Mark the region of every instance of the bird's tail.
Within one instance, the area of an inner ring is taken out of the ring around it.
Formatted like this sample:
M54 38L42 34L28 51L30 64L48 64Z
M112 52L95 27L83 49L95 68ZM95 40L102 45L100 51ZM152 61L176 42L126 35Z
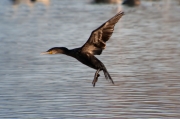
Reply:
M106 79L108 80L109 79L114 85L114 83L110 75L104 65L103 71Z

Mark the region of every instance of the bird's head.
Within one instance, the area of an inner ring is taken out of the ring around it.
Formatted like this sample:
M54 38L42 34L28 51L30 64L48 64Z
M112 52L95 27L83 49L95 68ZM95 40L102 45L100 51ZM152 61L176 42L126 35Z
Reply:
M50 49L45 52L41 53L44 54L66 54L69 50L65 47L54 47Z

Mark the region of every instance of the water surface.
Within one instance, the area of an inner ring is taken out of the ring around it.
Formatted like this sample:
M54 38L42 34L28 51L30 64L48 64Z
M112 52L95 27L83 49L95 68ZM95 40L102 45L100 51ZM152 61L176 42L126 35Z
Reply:
M180 61L180 32L180 7L178 1L174 0L165 0L156 2L146 1L142 1L140 6L132 8L119 5L103 5L91 4L89 0L40 0L34 3L26 1L16 3L6 0L1 0L0 3L0 87L0 118L15 119L45 118L49 119L62 118L120 118L124 119L141 118L164 118L179 119L180 117ZM93 79L95 71L79 62L75 59L63 55L45 56L39 54L54 46L65 46L69 48L73 48L78 47L84 44L92 31L117 13L122 8L126 13L116 25L114 33L111 38L107 43L107 47L100 56L97 56L106 66L116 85L113 85L106 80L102 72L101 73L95 88L93 88L91 83Z

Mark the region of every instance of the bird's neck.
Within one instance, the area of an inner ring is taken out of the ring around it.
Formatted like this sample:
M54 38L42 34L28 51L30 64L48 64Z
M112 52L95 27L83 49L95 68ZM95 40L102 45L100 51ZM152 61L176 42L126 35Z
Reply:
M64 49L62 53L62 54L69 55L71 54L71 50L67 49Z
M81 48L74 48L76 49L72 49L65 51L64 55L65 54L69 56L76 58L78 56L76 56L80 49Z

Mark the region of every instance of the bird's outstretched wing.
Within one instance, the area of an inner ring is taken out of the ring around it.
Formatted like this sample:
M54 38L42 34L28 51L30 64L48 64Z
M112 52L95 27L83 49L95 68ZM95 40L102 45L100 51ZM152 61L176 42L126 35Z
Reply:
M103 24L98 28L93 31L92 32L89 38L86 43L82 46L82 50L80 51L85 52L86 52L90 53L94 55L100 55L103 49L105 49L106 43L105 45L106 41L108 41L111 36L113 32L114 28L115 25L122 16L124 13L125 12L120 12L118 13L113 17Z

